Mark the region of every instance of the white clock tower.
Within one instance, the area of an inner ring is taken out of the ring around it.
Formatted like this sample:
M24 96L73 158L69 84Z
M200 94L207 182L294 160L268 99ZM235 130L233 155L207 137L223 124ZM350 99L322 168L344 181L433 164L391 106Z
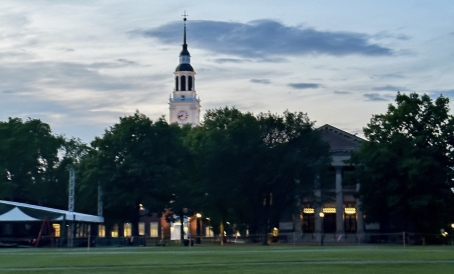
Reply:
M169 112L170 110L169 122L173 123L177 122L179 125L190 124L195 126L200 124L200 100L197 96L195 89L195 72L190 63L190 56L186 42L186 13L184 16L184 41L182 50L179 57L179 64L174 72L175 76L175 87L171 97L169 99Z

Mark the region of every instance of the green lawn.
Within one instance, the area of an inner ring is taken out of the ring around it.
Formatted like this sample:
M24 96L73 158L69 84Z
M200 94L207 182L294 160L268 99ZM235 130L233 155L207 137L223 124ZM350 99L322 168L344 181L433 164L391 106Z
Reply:
M344 246L340 247L322 246L256 246L238 245L231 246L160 247L107 248L51 249L0 249L0 273L263 273L282 273L286 274L297 273L389 273L454 273L454 246L413 246L405 248L401 246Z

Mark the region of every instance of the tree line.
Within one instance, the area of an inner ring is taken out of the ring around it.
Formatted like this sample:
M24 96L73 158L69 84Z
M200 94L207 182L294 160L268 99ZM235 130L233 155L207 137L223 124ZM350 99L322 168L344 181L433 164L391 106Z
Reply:
M303 112L286 112L282 114L242 112L234 107L207 110L201 125L197 127L168 124L163 116L155 121L138 112L122 118L88 145L75 138L69 139L52 133L49 125L37 119L24 120L12 118L0 123L0 199L10 200L66 209L68 200L68 170L71 166L77 170L76 210L96 214L98 187L103 190L104 214L107 226L122 222L131 222L136 235L140 204L155 213L167 208L178 214L194 211L203 212L205 216L210 216L212 224L234 223L237 230L247 229L252 233L266 233L285 216L300 216L299 200L313 199L315 180L328 172L331 161L328 144L323 141L313 121ZM385 114L373 115L363 132L367 139L358 151L352 153L351 165L355 165L355 173L351 179L362 184L358 194L367 222L381 222L383 230L433 232L453 222L454 195L451 190L452 180L454 133L454 119L449 113L449 100L441 96L433 100L427 95L420 96L414 93L407 95L398 93L394 104L390 104ZM223 226L214 226L215 232L219 233Z

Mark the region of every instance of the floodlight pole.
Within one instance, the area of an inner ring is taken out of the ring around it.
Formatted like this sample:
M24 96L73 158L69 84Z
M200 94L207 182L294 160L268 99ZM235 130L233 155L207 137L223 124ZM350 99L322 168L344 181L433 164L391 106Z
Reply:
M73 167L71 167L69 171L69 188L68 193L69 191L68 204L68 211L70 212L74 212L75 204L75 171ZM73 247L74 227L75 229L74 222L75 222L74 217L74 213L73 215L73 219L71 223L70 224L70 233L68 239L67 244L69 247Z
M74 212L75 202L75 171L73 167L71 167L69 171L69 188L68 207L68 211L73 212Z

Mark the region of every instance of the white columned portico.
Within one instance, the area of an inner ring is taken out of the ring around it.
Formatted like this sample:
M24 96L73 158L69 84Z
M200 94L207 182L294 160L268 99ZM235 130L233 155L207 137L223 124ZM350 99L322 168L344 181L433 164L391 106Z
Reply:
M342 172L343 166L335 166L335 178L336 206L336 234L341 235L345 234L344 233L344 215L343 217L344 211L343 193L342 178Z

